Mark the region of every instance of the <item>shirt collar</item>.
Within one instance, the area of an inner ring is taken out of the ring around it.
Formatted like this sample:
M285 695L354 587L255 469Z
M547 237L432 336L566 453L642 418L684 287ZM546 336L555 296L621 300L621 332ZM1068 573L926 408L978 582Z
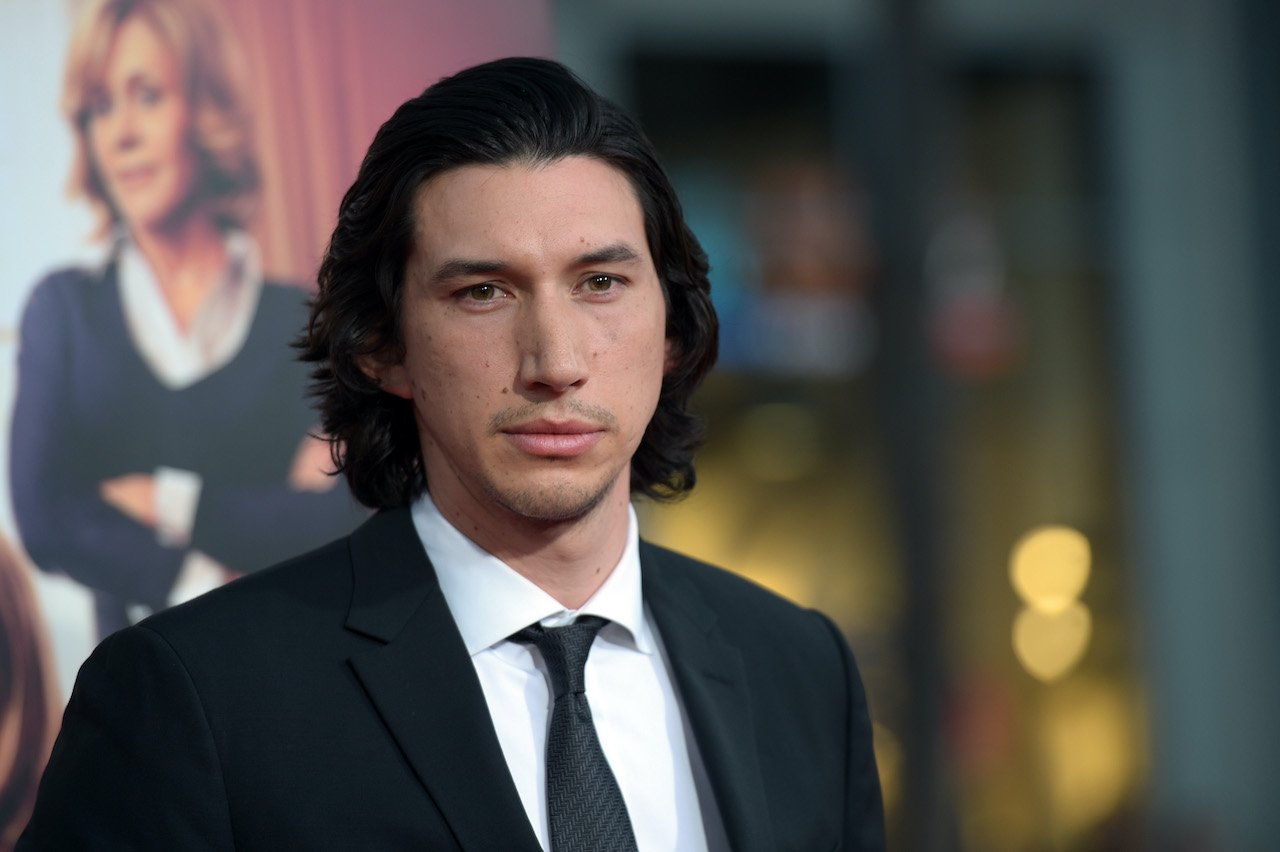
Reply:
M579 615L595 615L605 618L626 632L625 642L641 653L652 654L656 646L643 614L637 519L633 508L629 506L628 533L621 559L594 595L579 610L568 610L531 581L470 540L445 519L426 492L412 504L412 521L438 577L440 588L458 626L468 653L473 656L509 638L512 634L538 621L553 626L569 623Z
M263 286L261 264L254 241L244 231L232 230L224 234L227 261L225 269L196 310L186 331L178 326L149 265L125 229L119 229L116 238L117 279L126 323L135 346L158 380L171 389L179 390L192 385L226 364L240 351L248 335Z

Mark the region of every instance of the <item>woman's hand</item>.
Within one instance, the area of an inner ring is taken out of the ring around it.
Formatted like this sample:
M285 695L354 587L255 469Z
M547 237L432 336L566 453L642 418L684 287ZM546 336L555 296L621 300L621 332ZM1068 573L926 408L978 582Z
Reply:
M99 486L99 491L103 500L137 522L152 529L157 526L157 515L155 503L155 480L152 475L138 473L125 475L102 481Z

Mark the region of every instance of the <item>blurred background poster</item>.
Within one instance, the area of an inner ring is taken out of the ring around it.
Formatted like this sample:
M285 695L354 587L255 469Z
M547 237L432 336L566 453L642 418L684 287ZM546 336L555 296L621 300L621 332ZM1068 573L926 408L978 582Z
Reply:
M499 54L553 55L638 116L659 149L712 264L713 295L723 324L721 363L694 401L709 426L693 496L675 506L639 506L644 536L728 567L835 618L851 639L868 686L893 850L909 852L1251 852L1276 848L1280 775L1280 681L1271 676L1280 639L1280 292L1273 280L1280 263L1280 5L1268 0L1199 0L1109 4L1059 0L376 0L180 0L107 5L156 9L156 24L126 31L129 14L74 52L73 27L102 4L8 0L0 11L0 373L0 491L0 520L0 831L20 815L75 669L103 629L248 569L277 549L354 521L341 489L320 476L294 397L245 399L272 448L246 462L243 431L226 427L220 373L246 388L288 365L280 342L294 303L310 284L339 200L380 120L437 77ZM166 55L216 109L175 122L161 86L137 85L110 47L129 38L128 56ZM273 478L245 492L208 458L152 459L179 437ZM181 35L209 7L226 26L226 40ZM152 394L110 402L125 374L146 377ZM151 553L155 567L87 558L105 552ZM87 502L98 514L74 530L55 515ZM201 396L182 419L162 406L166 394ZM280 537L227 536L267 518ZM218 281L208 312L182 296ZM85 152L118 166L94 185Z
M363 516L340 480L326 476L327 452L304 394L306 377L288 346L306 320L305 301L341 198L377 128L399 104L448 73L486 59L515 54L548 54L552 19L547 3L302 0L262 3L251 0L34 0L0 4L0 197L0 397L4 409L0 461L0 752L0 849L12 844L78 665L101 636L156 610L343 534Z

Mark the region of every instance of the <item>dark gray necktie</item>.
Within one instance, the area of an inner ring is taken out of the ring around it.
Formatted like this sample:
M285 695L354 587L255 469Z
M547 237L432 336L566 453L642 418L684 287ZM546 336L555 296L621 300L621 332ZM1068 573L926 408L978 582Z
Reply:
M563 627L548 628L536 624L513 635L512 640L538 646L548 670L554 700L546 743L546 772L551 852L636 852L637 847L626 806L614 775L601 749L584 689L584 665L597 632L607 623L603 618L587 616Z

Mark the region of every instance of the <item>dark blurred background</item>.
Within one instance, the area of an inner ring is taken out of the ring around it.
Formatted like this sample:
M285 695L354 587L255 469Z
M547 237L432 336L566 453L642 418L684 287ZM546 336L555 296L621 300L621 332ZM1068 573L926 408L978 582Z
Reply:
M1277 652L1280 648L1280 583L1276 533L1279 346L1270 330L1280 297L1270 283L1280 258L1280 7L1268 0L1021 0L595 0L562 0L554 6L556 55L638 114L670 166L693 226L709 251L724 337L720 367L697 399L710 427L695 494L681 505L644 511L647 535L735 569L838 618L852 640L869 687L895 850L1265 850L1280 838Z

